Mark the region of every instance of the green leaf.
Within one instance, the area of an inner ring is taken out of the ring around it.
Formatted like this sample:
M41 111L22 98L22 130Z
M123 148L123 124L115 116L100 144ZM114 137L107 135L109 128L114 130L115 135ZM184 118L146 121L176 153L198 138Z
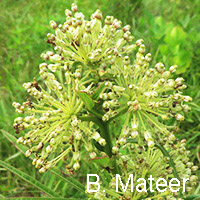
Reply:
M75 188L79 191L85 194L85 186L72 177L68 177L66 178L62 175L61 175L55 170L50 170L50 171L62 180L68 183L69 183L69 185L74 187Z
M98 142L93 139L92 142L96 148L100 151L105 152L105 151L104 147L99 144Z
M164 39L166 43L170 44L172 46L176 45L180 43L185 43L185 42L187 35L181 27L175 27L173 28L172 29L172 30L166 34L165 39Z
M179 66L176 72L177 74L184 73L190 65L192 58L192 54L189 52L185 50L180 52L179 53L179 54L173 58L173 63L175 63Z
M100 118L102 117L102 114L98 111L94 109L95 105L94 101L93 100L90 95L89 95L85 92L80 91L76 91L77 95L81 98L85 105L88 111L94 115Z
M104 168L108 167L109 169L116 170L115 167L116 169L116 162L115 158L110 158L107 156L101 156L103 157L98 157L91 159L89 159L90 161L95 163ZM118 173L117 170L116 172Z
M78 96L80 97L85 104L85 106L86 106L88 110L92 110L94 108L95 104L91 97L85 92L77 91Z
M23 145L17 144L17 139L11 134L3 130L1 130L2 133L4 137L6 137L18 150L24 154L25 154L25 153L28 148Z
M199 184L194 193L194 194L198 194L200 191L200 182Z
M157 143L156 142L155 147L157 147L159 150L160 148L160 150L163 154L165 156L169 158L169 163L173 169L173 173L175 178L179 179L179 177L176 169L175 164L172 158L167 150L161 145Z
M51 189L47 187L40 182L33 178L27 174L15 168L9 164L1 160L0 161L0 166L4 167L5 168L9 171L15 174L21 178L25 181L34 186L45 193L46 194L52 197L58 197L60 196Z
M96 89L92 95L92 99L97 100L95 101L99 100L100 96L100 95L103 91L105 88L105 83L102 84Z
M99 157L92 159L90 159L90 161L95 163L103 167L105 167L109 166L110 160L108 156L103 156L105 157Z
M5 199L5 197L4 196L0 194L0 197Z
M187 200L196 200L200 199L200 194L195 194L193 195L188 196L184 199Z
M111 138L109 133L108 124L107 122L103 122L102 120L97 118L98 117L93 116L89 116L88 115L84 116L80 116L79 118L83 121L91 121L95 123L95 124L99 126L100 130L100 134L106 141L106 146L105 144L104 149L107 155L110 157L112 156L112 143Z
M127 143L133 143L137 144L138 141L136 139L128 138L126 140Z

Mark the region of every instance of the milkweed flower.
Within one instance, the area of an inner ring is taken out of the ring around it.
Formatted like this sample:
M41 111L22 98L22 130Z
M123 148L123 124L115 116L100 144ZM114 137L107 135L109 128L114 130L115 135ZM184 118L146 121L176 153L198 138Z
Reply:
M116 117L122 112L124 112L126 116L126 120L122 129L120 137L118 141L118 145L123 144L122 139L129 137L134 138L141 137L145 139L150 147L154 145L154 140L161 134L165 135L171 143L175 138L171 132L172 127L165 125L164 121L173 118L178 121L184 121L184 113L190 110L190 107L184 103L192 100L191 97L185 96L182 94L182 90L186 88L183 78L178 78L174 80L171 75L177 69L176 65L172 66L167 70L163 63L157 63L154 67L150 67L151 56L150 52L145 55L145 46L142 39L135 43L138 47L135 59L131 64L131 59L126 55L121 63L115 62L107 71L115 77L114 81L107 82L107 86L108 90L101 94L101 97L104 101L103 106L105 113L102 118L105 122Z
M40 75L43 79L46 86L46 90L41 87L36 81L23 84L31 99L33 97L36 101L29 100L21 105L18 103L14 102L13 105L18 113L25 113L27 116L23 118L21 117L16 118L14 122L14 127L17 133L24 130L29 130L26 134L18 139L18 143L26 145L29 147L25 154L28 158L31 154L35 154L36 158L32 161L36 168L40 168L40 172L44 172L49 168L54 166L62 159L73 154L72 159L68 166L69 167L73 167L76 171L80 166L79 162L81 158L79 145L82 143L87 144L86 149L93 154L95 153L92 148L91 140L96 140L101 145L105 146L106 142L95 129L95 131L89 129L89 124L78 119L77 116L82 108L83 106L83 101L73 93L73 88L77 87L75 81L67 77L67 82L62 83L57 80L53 73L47 72L48 66L45 62L40 65Z
M55 35L48 33L48 42L53 44L58 54L54 55L49 54L49 52L43 53L42 56L44 59L48 59L62 63L66 62L70 64L75 61L79 61L85 64L90 66L91 68L95 68L100 65L103 67L108 64L111 64L117 60L124 55L131 52L137 46L130 44L134 37L130 31L130 26L121 27L122 22L118 20L111 16L107 16L104 21L103 25L101 21L102 19L102 14L100 10L97 11L91 15L91 20L85 20L84 14L73 9L71 11L67 9L65 12L66 16L66 21L58 26L56 22L52 21L50 23L51 27L55 30Z
M57 24L54 20L50 21L50 26L55 30L55 34L47 33L47 42L53 45L54 50L45 52L40 55L45 61L39 65L40 81L27 82L23 85L29 95L27 101L21 104L14 101L13 105L18 113L24 115L15 119L14 126L16 133L22 133L17 142L28 146L25 156L33 158L33 164L42 173L55 166L61 160L65 160L67 164L66 168L70 171L72 168L76 170L80 169L82 160L87 157L91 162L103 155L100 159L109 158L108 166L103 166L102 173L107 181L99 192L94 194L87 194L90 198L103 199L107 196L111 199L137 199L142 196L147 199L154 198L153 195L132 193L128 192L123 195L114 191L115 184L113 173L121 169L123 177L128 177L128 174L133 173L135 179L148 174L153 174L157 178L162 177L169 179L175 176L183 178L188 178L192 181L186 189L189 193L197 178L193 173L198 167L188 160L189 151L185 148L186 140L178 141L175 136L178 122L185 120L185 115L190 109L188 102L192 101L191 97L183 95L183 91L186 87L183 77L173 78L178 66L174 65L168 68L161 61L152 66L151 61L152 57L150 53L146 53L146 48L143 39L139 39L134 42L134 37L131 33L131 27L127 25L123 27L120 21L111 16L105 17L104 22L100 9L93 13L90 20L86 20L84 14L79 12L76 4L72 4L71 10L65 9L66 21L62 24ZM156 198L163 199L166 194L171 200L178 195L169 193L161 195L155 193ZM169 126L167 120L172 120L173 124ZM167 156L162 154L166 149ZM103 189L107 190L107 194L103 193Z

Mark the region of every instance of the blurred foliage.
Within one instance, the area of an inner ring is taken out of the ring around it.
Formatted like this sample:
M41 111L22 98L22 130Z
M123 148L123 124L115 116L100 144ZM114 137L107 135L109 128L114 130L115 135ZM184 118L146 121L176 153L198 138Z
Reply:
M188 86L185 93L193 97L192 110L188 115L185 121L181 123L178 137L187 139L187 146L191 153L191 158L196 164L200 164L200 66L200 1L198 0L141 0L81 0L76 2L81 10L88 18L97 8L102 10L104 16L111 15L121 20L124 24L130 24L136 39L143 38L147 46L153 57L152 65L159 61L163 61L167 68L174 64L179 65L178 73L184 77ZM40 56L41 52L51 48L46 42L46 34L50 31L49 22L52 19L58 22L64 21L64 10L70 7L72 0L58 0L54 1L42 0L1 0L0 3L1 10L0 15L0 112L0 128L14 134L12 126L13 119L17 116L12 107L12 101L22 102L26 96L26 92L22 87L22 83L32 80L34 76L37 76L38 66L41 61ZM10 144L1 134L0 137L0 159L7 161L19 169L35 178L39 178L44 183L55 190L59 188L59 192L64 196L71 196L75 191L65 189L69 186L60 182L56 182L56 177L48 172L43 175L39 175L29 161ZM29 196L39 196L38 191L9 172L0 167L0 197ZM86 163L82 170L86 172L90 164Z

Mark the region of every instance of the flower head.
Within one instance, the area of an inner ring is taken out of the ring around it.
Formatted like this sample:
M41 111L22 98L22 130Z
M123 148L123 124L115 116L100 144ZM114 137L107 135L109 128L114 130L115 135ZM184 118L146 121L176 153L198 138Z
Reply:
M78 6L72 6L72 11L66 9L66 21L58 26L56 22L52 21L50 23L51 27L55 30L55 35L51 34L48 34L49 42L56 46L55 49L59 55L50 55L47 53L41 55L45 59L49 59L54 61L58 61L61 63L66 63L71 64L75 61L79 61L91 67L95 68L100 65L112 64L114 61L119 59L124 55L131 52L136 46L130 44L134 38L130 32L130 26L121 27L122 22L118 20L111 16L107 16L102 24L102 14L100 10L97 11L91 15L91 20L86 20L83 14L76 9L73 9Z
M14 127L18 133L24 130L28 133L18 139L18 143L27 145L29 149L27 150L25 155L28 157L34 154L35 158L32 163L37 167L35 168L40 168L40 172L44 172L49 168L54 166L62 159L66 157L72 157L67 167L72 167L76 170L79 169L79 163L81 156L79 152L80 150L79 146L83 143L87 143L86 151L90 152L94 152L92 148L92 140L96 140L100 145L105 146L106 142L94 128L95 132L89 128L89 122L83 122L79 119L77 117L83 106L83 102L72 90L77 87L75 80L68 77L66 77L64 83L59 82L54 74L48 71L49 64L43 63L40 66L40 75L45 83L45 89L35 81L26 83L23 85L29 95L29 100L21 105L18 103L14 102L13 105L18 113L25 113L26 117L17 117L14 122Z

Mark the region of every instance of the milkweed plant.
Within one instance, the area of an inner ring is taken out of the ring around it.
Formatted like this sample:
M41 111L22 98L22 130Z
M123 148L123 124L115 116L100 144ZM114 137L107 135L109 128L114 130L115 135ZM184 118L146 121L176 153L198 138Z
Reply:
M99 9L91 15L91 20L86 20L84 14L79 12L76 4L72 4L71 10L65 9L66 21L59 25L54 21L50 21L51 28L55 30L55 34L47 33L48 41L54 49L41 54L44 62L39 65L39 80L22 84L28 94L27 101L21 104L14 101L13 105L22 116L14 119L14 127L17 133L22 132L22 137L18 138L17 142L29 147L25 154L27 157L34 156L32 163L41 173L45 173L49 169L54 168L61 160L65 163L67 171L76 171L80 169L83 162L88 161L101 175L101 189L95 193L86 193L89 199L119 199L123 200L152 199L164 200L162 199L182 199L193 191L198 179L193 172L198 169L188 158L190 152L186 150L186 139L178 141L174 133L178 131L179 121L183 121L190 108L187 104L193 98L183 95L183 91L186 87L183 77L174 78L177 65L167 68L160 62L152 67L151 61L152 57L150 53L146 53L146 48L143 39L139 39L135 42L129 25L123 26L121 21L111 16L106 16L103 23L102 13ZM151 174L156 180L161 177L167 180L174 178L189 178L186 188L186 192L182 194L168 190L162 193L155 191L151 193L147 183L147 191L141 192L126 190L126 193L115 191L116 181L115 174L120 174L123 178L123 182L127 182L129 174L133 174L133 179L136 180L141 177L145 178ZM96 188L95 184L90 186Z

